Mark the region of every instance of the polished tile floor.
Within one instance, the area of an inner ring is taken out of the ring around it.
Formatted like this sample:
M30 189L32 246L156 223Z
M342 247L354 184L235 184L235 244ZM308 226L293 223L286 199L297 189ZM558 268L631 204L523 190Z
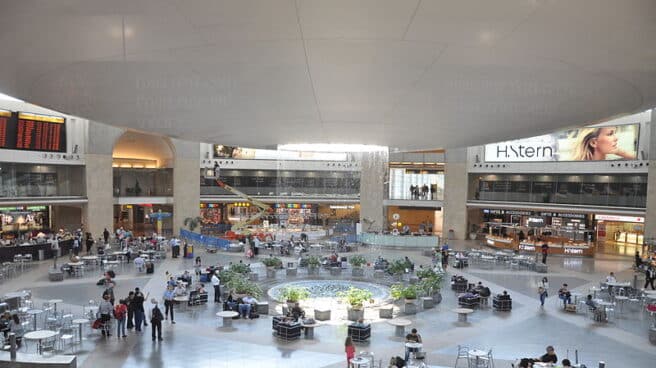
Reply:
M465 326L456 323L456 315L450 310L456 307L456 298L446 282L442 293L444 300L437 308L408 317L423 337L428 362L432 365L453 366L458 344L484 349L492 348L497 368L509 367L511 361L521 357L534 357L542 354L546 345L554 345L559 357L573 360L577 349L581 362L595 368L599 361L605 361L608 367L652 367L656 358L656 348L648 342L648 315L626 307L621 317L608 324L597 324L583 316L563 312L554 296L550 297L544 309L540 309L536 291L537 282L543 275L527 271L513 271L503 268L484 270L472 267L464 271L449 269L450 274L461 274L473 281L483 280L496 293L507 289L513 297L513 312L500 314L491 310L478 310L469 317L470 323ZM163 342L152 342L149 329L140 335L131 332L127 339L103 338L97 332L86 329L83 344L76 349L79 367L180 367L184 366L203 367L345 367L343 343L346 335L346 321L335 320L315 329L315 340L300 340L288 343L279 341L272 336L270 316L252 320L234 320L232 329L222 328L214 315L221 307L211 304L176 311L176 324L163 323ZM47 299L60 298L66 302L59 307L79 315L90 299L99 300L103 289L94 283L101 277L101 271L89 272L84 277L51 284L47 279L46 270L53 265L48 262L36 266L19 277L0 284L0 293L29 288L37 305ZM595 285L610 271L617 272L619 280L633 280L630 258L600 254L596 259L549 257L549 278L553 292L564 281L581 293L586 293L589 287ZM137 285L154 297L161 298L167 270L175 274L193 267L192 260L170 259L156 265L156 272L152 277L138 274L130 264L117 270L116 297L123 297ZM377 319L374 311L368 311L367 318L373 319L372 338L368 344L356 346L358 351L371 351L386 363L393 355L403 355L403 341L395 336L393 327ZM418 252L376 248L362 248L361 253L372 260L379 255L389 258L408 256L418 263L428 265L431 260ZM239 255L223 253L211 254L200 251L205 264L235 262L243 258ZM265 286L284 281L285 276L280 272L277 281L262 282ZM451 244L456 248L473 246L468 242ZM264 270L255 263L254 267L264 279ZM34 346L27 346L28 352L34 352Z

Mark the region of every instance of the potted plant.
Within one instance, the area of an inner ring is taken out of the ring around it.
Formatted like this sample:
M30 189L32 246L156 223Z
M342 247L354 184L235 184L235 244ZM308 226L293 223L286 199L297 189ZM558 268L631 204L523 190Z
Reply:
M242 263L235 263L237 264L232 264L229 269L231 272L241 274L246 274L251 272L250 265Z
M405 260L401 259L397 259L390 263L387 269L388 273L390 273L396 281L399 281L404 273L406 272L407 266Z
M349 262L352 266L352 276L355 277L363 277L364 275L364 270L363 265L365 265L367 261L365 257L361 255L354 255L349 258Z
M276 273L276 269L282 267L282 262L280 258L274 257L263 258L262 262L267 268L267 277L270 278L275 278Z
M294 286L288 286L283 288L280 293L278 298L279 302L287 302L288 308L292 308L295 303L309 298L310 294L307 288Z
M237 297L242 297L248 295L252 296L256 298L261 297L263 293L261 288L255 283L245 278L238 274L234 274L238 276L231 278L229 282L225 286L232 291Z
M364 303L371 300L373 295L371 291L354 287L350 287L347 291L343 291L338 293L338 297L349 306L347 308L348 320L355 321L364 318Z
M321 261L319 257L315 256L309 256L307 259L307 265L308 275L317 275L319 272L319 268L321 264Z
M202 220L202 218L198 216L194 217L188 217L184 219L183 224L188 227L188 228L190 232L194 232L197 227L198 227Z
M433 272L433 276L422 278L417 286L420 288L424 295L432 297L434 302L438 305L442 299L441 293L440 295L441 284L443 280L443 275Z
M479 231L480 227L478 224L471 224L470 227L470 231L469 236L470 240L476 240L478 231Z
M399 300L404 299L404 313L409 314L416 314L417 310L416 300L420 291L419 287L416 285L411 285L405 286L402 284L394 284L391 289L391 294L394 299Z

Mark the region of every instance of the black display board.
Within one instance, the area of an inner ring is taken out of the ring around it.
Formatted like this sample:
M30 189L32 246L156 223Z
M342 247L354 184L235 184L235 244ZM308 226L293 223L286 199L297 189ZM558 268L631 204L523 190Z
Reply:
M0 149L7 149L28 150L54 152L66 152L66 131L65 118L26 113L18 113L4 110L0 110Z

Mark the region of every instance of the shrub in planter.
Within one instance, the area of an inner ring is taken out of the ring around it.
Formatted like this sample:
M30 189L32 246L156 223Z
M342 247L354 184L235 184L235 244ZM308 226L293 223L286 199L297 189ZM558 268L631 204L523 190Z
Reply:
M310 275L314 275L318 274L318 271L321 264L321 261L319 257L315 256L311 256L307 257L307 262L308 274Z
M387 272L394 276L399 276L403 275L406 271L407 265L405 261L406 260L398 259L390 263L387 269Z
M251 272L250 265L242 263L235 263L237 264L232 264L229 269L232 272L240 274L246 274Z
M354 255L349 258L349 263L354 267L361 267L367 263L366 259L364 256L360 255Z
M270 257L262 259L262 263L267 267L274 268L282 268L282 261L280 258L276 257Z
M372 292L367 290L353 287L351 287L346 291L338 293L338 297L349 306L347 308L348 320L356 321L364 317L364 303L371 301L373 295Z
M250 295L257 298L262 296L263 292L261 288L257 284L242 276L233 277L229 282L225 284L227 288L231 290L234 293L240 295Z
M391 287L391 293L392 297L396 300L404 299L407 301L412 301L416 300L420 291L419 287L416 285L411 285L405 286L402 284L396 284Z
M307 288L301 287L291 286L287 286L281 290L281 292L278 298L280 302L294 303L309 298L310 294Z

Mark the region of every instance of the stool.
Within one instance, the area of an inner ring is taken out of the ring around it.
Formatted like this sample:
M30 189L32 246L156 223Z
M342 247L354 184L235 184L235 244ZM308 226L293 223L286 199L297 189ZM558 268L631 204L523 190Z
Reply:
M393 306L388 306L390 307L383 307L379 308L379 318L384 319L392 319L393 317Z
M256 305L256 310L257 314L264 315L268 315L269 311L269 303L267 302L258 302Z
M315 308L314 313L315 320L322 321L326 321L331 319L331 310L329 309L316 309Z

